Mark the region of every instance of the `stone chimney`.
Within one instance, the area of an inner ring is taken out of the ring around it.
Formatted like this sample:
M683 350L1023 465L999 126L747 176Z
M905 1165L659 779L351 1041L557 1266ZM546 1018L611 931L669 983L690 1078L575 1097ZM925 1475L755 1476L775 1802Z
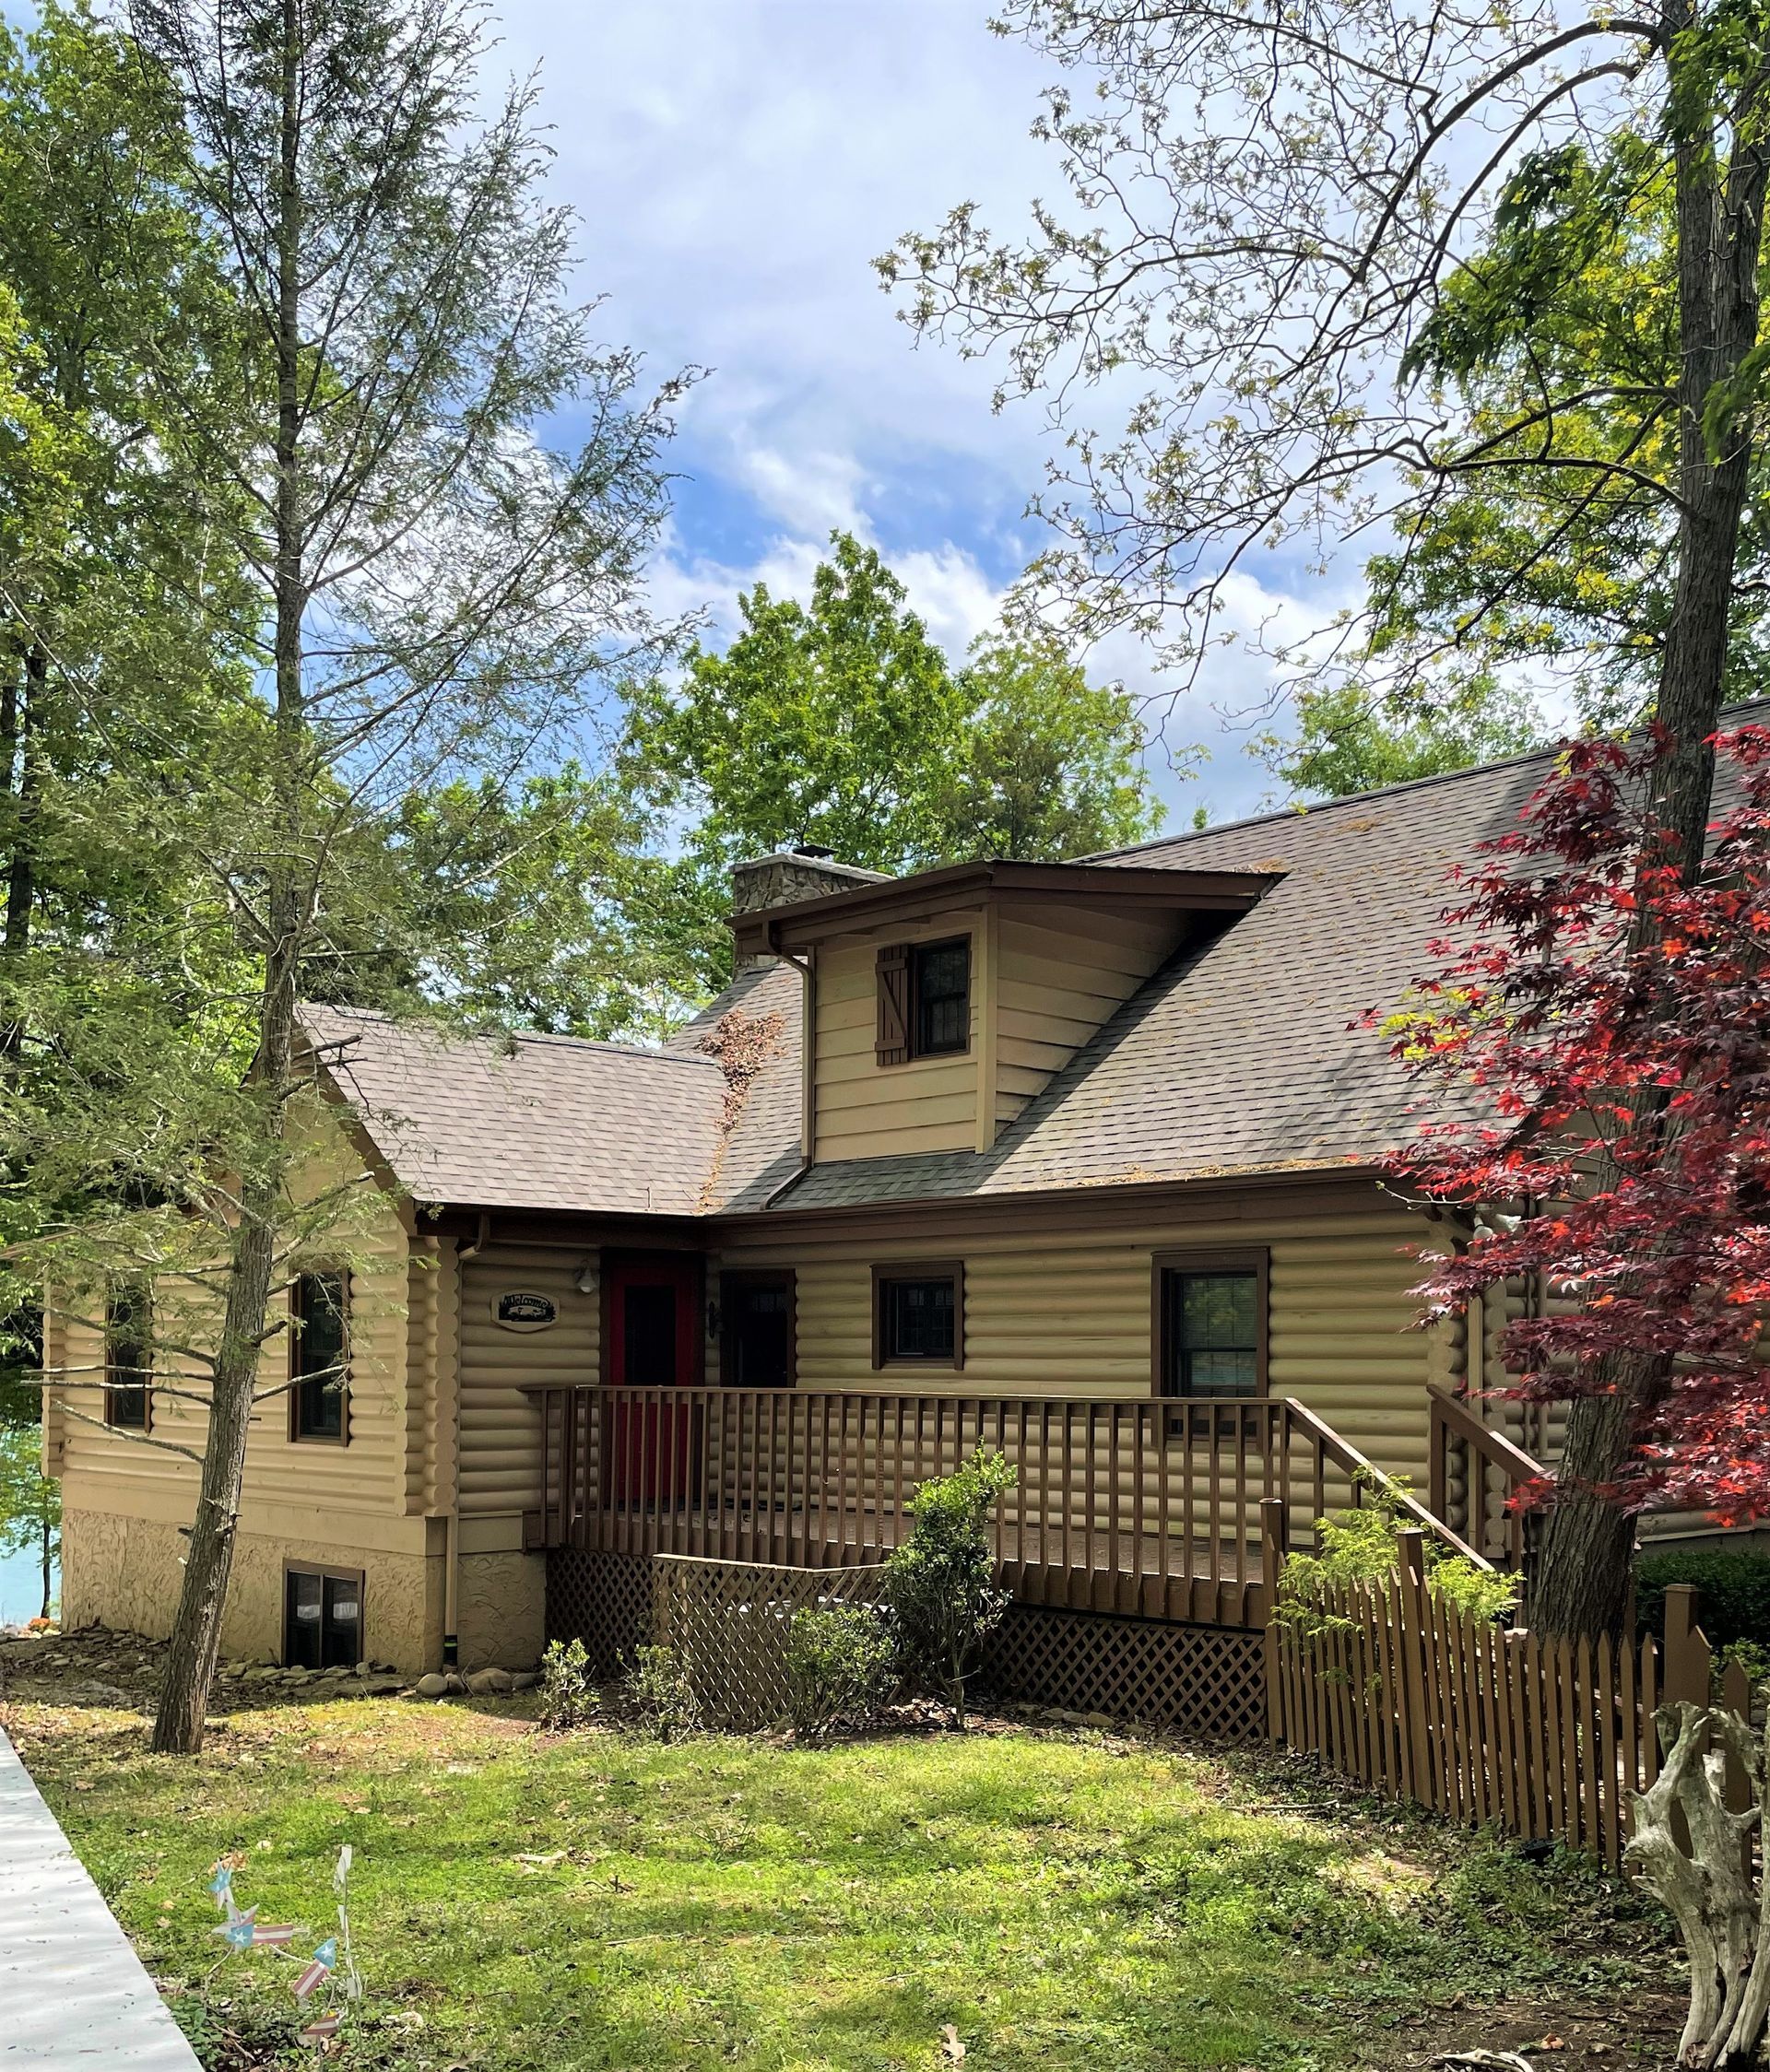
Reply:
M815 899L861 885L886 881L891 875L839 863L827 849L808 844L740 862L730 868L733 916ZM750 968L770 959L740 959L739 969Z

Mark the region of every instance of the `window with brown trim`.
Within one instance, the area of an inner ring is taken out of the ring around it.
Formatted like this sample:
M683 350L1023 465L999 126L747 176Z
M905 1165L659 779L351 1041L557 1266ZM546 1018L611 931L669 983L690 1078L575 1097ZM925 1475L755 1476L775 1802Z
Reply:
M290 1440L341 1443L348 1442L349 1383L348 1277L342 1272L306 1273L296 1277L290 1294Z
M962 1369L964 1346L963 1267L960 1262L934 1262L873 1267L873 1336L875 1369L896 1365Z
M286 1666L317 1669L354 1666L367 1655L363 1613L364 1576L361 1571L328 1571L298 1564L286 1564L283 1661Z
M877 996L876 1062L882 1065L900 1065L918 1058L962 1054L970 1045L970 937L962 936L922 944L897 944L881 947L877 955Z
M151 1297L146 1283L127 1283L112 1288L107 1298L105 1318L105 1422L115 1429L148 1432L152 1419L151 1383Z
M792 1269L731 1271L720 1276L721 1380L726 1386L746 1388L790 1388L796 1383L796 1277Z
M1260 1396L1267 1393L1268 1258L1263 1249L1245 1252L1157 1254L1154 1263L1155 1385L1160 1395L1187 1399L1229 1400Z

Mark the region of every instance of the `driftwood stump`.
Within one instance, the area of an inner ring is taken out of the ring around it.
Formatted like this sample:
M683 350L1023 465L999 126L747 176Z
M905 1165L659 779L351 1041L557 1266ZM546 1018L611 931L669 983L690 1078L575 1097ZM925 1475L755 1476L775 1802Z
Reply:
M1679 2064L1705 2071L1749 2066L1756 2060L1770 2012L1770 1880L1760 1878L1754 1893L1750 1837L1764 1826L1765 1797L1770 1788L1770 1721L1761 1741L1738 1712L1685 1702L1659 1707L1655 1715L1665 1765L1647 1791L1633 1794L1634 1832L1624 1850L1624 1862L1674 1914L1690 1957L1691 2005L1680 2044ZM1725 1803L1729 1758L1746 1780L1749 1802L1737 1812ZM1689 1854L1682 1844L1673 1816L1680 1811L1689 1835Z

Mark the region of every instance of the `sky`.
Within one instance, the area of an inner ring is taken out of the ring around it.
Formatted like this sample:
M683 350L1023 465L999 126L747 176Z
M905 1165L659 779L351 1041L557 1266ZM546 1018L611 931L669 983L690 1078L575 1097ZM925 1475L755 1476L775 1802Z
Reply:
M870 265L903 230L932 229L952 205L972 199L998 228L1017 228L1033 196L1060 191L1056 156L1028 135L1048 66L1022 45L990 34L984 0L502 0L504 68L541 67L542 110L557 150L551 190L581 216L582 289L606 297L600 319L608 340L641 347L658 374L690 362L711 370L681 411L672 524L653 579L655 601L669 611L708 607L716 637L735 620L737 593L760 578L774 592L804 595L832 528L846 527L880 547L936 637L956 655L996 618L1002 592L1044 542L1041 524L1024 515L1048 445L1037 404L991 412L989 369L947 347L914 344ZM1216 821L1271 804L1272 779L1245 751L1266 679L1258 658L1229 650L1163 719L1168 749L1205 743L1211 759L1188 781L1158 748L1150 768L1175 825L1202 804ZM1324 622L1355 571L1288 590L1279 570L1256 571L1242 581L1236 603L1249 630L1274 616L1293 633ZM1141 643L1125 635L1091 658L1097 676L1121 678L1158 711L1173 702Z

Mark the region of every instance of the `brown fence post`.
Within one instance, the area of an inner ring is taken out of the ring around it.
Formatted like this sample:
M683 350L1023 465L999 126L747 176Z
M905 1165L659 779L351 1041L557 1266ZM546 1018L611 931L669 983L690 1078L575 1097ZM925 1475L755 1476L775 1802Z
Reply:
M1407 1770L1415 1801L1431 1807L1436 1800L1430 1784L1432 1756L1426 1686L1427 1678L1436 1672L1430 1657L1426 1615L1424 1536L1419 1528L1410 1528L1398 1534L1398 1572L1396 1599L1389 1615L1396 1642L1400 1738L1406 1749Z
M1687 1701L1706 1707L1710 1701L1711 1652L1707 1641L1696 1624L1698 1595L1695 1585L1675 1583L1666 1587L1664 1613L1665 1648L1662 1698L1665 1702Z
M1271 1497L1261 1500L1258 1509L1266 1616L1263 1642L1268 1740L1276 1746L1284 1741L1284 1712L1282 1699L1282 1676L1278 1630L1273 1621L1277 1603L1279 1581L1288 1548L1288 1506L1282 1499Z

